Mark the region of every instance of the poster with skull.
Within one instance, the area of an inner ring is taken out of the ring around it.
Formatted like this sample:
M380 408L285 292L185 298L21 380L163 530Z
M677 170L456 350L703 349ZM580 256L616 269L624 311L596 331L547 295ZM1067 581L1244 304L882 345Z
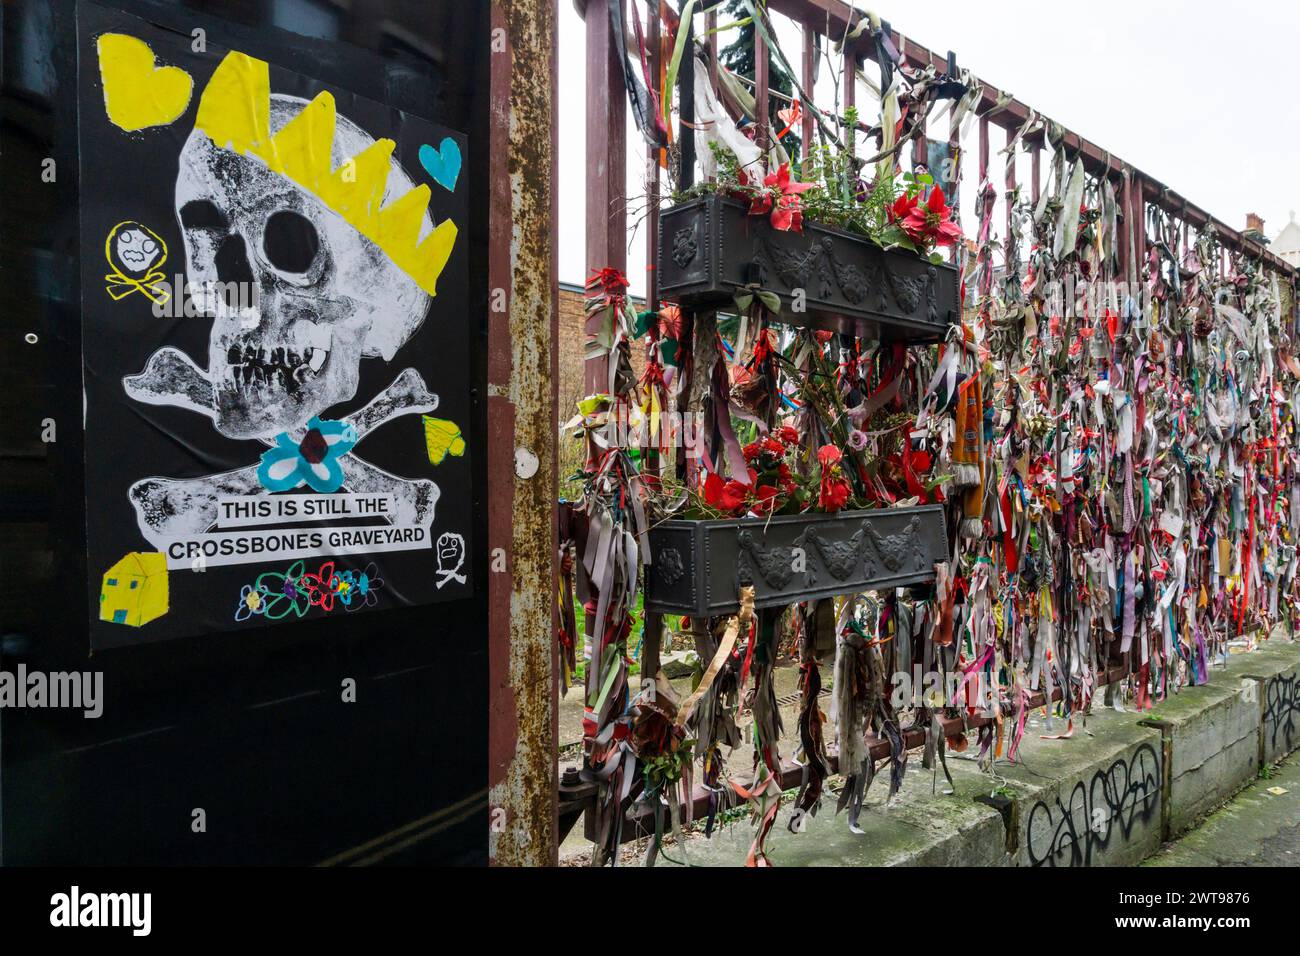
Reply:
M205 38L203 45L120 12L85 2L78 6L81 272L88 579L92 602L91 645L100 648L465 597L470 594L470 377L464 135Z

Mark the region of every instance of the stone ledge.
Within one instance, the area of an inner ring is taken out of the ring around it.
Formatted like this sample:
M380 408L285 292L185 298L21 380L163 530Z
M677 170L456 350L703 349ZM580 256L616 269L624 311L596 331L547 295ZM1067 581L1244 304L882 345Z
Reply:
M802 833L790 833L788 805L784 806L766 845L772 864L789 867L830 866L855 867L894 866L1000 866L1008 864L1002 818L996 810L975 801L978 796L988 793L991 781L968 762L949 760L956 793L945 794L946 781L940 771L937 777L920 766L919 754L912 753L900 793L887 804L888 768L878 773L867 796L859 822L862 834L849 831L846 813L835 814L836 794L826 793L819 814L808 819ZM725 827L710 839L690 838L685 849L690 863L697 866L743 866L755 830L746 820ZM680 860L680 847L670 847L668 853ZM659 865L673 865L661 856Z

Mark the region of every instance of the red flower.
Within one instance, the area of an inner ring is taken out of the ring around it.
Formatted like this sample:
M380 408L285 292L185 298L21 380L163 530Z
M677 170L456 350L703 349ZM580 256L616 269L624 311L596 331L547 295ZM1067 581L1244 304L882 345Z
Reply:
M768 485L764 485L757 488L756 497L752 510L758 515L766 515L772 512L776 506L778 494L778 489Z
M824 511L835 512L844 507L850 497L851 491L849 484L842 474L839 465L842 459L842 452L835 445L824 445L818 452L818 460L821 467L821 478L819 492L819 504Z
M775 432L778 439L788 445L794 445L799 443L799 434L796 428L790 425L783 425Z
M928 202L922 204L917 196L901 196L892 206L890 212L891 218L916 245L922 248L933 246L952 246L962 236L961 230L951 219L952 209L946 205L943 191L937 186L931 190Z
M753 442L746 445L742 448L742 453L747 462L751 462L760 456L762 450L758 442Z
M781 442L774 438L769 436L762 440L762 446L764 450L779 458L785 454L785 447Z
M773 228L783 231L802 232L802 211L800 194L810 189L816 188L817 184L791 181L789 163L783 163L776 172L768 175L764 181L765 191L756 196L751 203L750 214L757 215L769 213Z
M909 218L918 205L918 196L905 193L897 198L890 208L890 222L901 223Z
M819 504L826 512L834 512L843 508L847 502L850 495L850 488L848 482L842 478L828 480L824 477L821 483L819 498Z
M710 473L705 482L704 495L707 502L718 510L728 513L734 513L744 507L749 489L746 485L734 480L724 481L717 473Z

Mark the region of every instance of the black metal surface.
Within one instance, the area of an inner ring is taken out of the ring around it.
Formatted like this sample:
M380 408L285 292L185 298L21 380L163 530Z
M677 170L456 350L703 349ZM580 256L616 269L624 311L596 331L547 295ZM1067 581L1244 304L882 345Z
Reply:
M943 505L926 505L915 507L757 518L662 522L650 531L651 566L645 573L645 610L703 617L736 612L740 585L754 584L756 608L783 606L799 601L928 582L934 580L934 565L949 557Z
M903 250L886 251L865 237L804 222L803 233L775 231L766 216L750 216L744 204L715 195L692 200L666 210L661 216L659 273L661 297L691 308L728 308L737 290L751 282L782 297L781 322L876 339L917 342L941 340L959 315L959 278L956 266L927 260ZM802 288L804 311L797 311L796 293Z

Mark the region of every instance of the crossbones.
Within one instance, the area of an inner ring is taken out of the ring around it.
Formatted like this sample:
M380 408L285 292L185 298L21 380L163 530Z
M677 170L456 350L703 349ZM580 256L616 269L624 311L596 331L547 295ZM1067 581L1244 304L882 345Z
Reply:
M188 292L211 323L206 371L185 353L168 345L152 353L141 372L122 379L126 394L143 404L184 408L208 417L222 436L273 445L281 433L298 442L307 434L308 422L356 396L362 359L380 357L389 362L425 319L432 297L376 244L309 191L260 161L217 143L196 125L180 153L174 207L184 238ZM151 477L135 482L129 492L143 536L161 551L172 539L205 533L217 523L221 498L267 494L255 461L247 467L194 479ZM440 490L431 480L403 480L348 452L338 457L347 491L390 497L389 521L400 527L431 527ZM396 416L433 411L440 403L416 369L408 368L363 407L342 420L355 430L356 441ZM331 153L335 168L377 145L374 139L345 117L337 115ZM272 94L269 104L270 131L278 132L303 111L305 99ZM382 200L386 207L415 188L398 162L391 159ZM250 307L241 293L237 305L225 295L233 285L253 290L256 304ZM434 226L426 209L418 235L428 235Z
M257 476L257 463L244 468L195 479L146 478L135 483L129 492L144 536L160 549L166 540L205 532L216 522L220 497L266 494ZM216 420L212 383L185 353L166 346L151 356L143 373L125 378L125 389L132 398L146 404L184 407ZM394 476L350 452L339 459L345 474L344 488L352 492L389 495L393 503L389 518L397 525L430 527L439 495L438 487L428 479L408 480ZM402 415L431 412L438 407L439 397L428 390L419 372L408 368L364 407L341 419L355 430L358 442L374 429Z

